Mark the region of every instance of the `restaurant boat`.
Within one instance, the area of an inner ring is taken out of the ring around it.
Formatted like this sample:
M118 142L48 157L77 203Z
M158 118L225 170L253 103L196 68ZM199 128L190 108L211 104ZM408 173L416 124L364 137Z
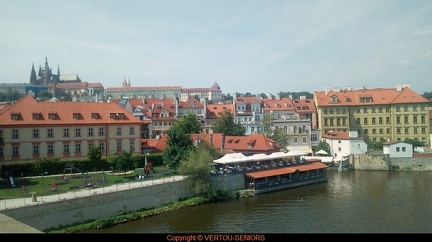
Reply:
M246 156L241 153L236 153L228 154L221 158L213 161L215 168L212 174L216 176L230 176L241 175L244 179L234 179L230 182L244 182L243 187L256 194L270 192L318 183L327 181L326 171L327 165L322 163L320 159L316 158L312 159L301 159L302 154L299 153L293 154L282 152L276 152L269 155L263 154L255 154L251 156Z

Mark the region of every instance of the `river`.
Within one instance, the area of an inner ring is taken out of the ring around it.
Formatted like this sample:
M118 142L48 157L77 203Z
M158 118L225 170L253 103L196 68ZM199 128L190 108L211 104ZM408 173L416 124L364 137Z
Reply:
M86 231L86 233L432 233L432 172L351 171L340 172L330 167L327 171L328 177L328 182L301 187L222 202L206 204L179 210L99 230Z

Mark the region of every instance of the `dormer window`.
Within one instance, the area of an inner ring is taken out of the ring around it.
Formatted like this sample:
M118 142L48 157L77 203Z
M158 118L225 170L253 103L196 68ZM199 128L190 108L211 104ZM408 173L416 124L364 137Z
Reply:
M91 113L91 118L94 119L98 119L99 117L99 113Z
M81 118L81 114L79 113L73 113L73 119L77 119L76 120Z
M109 117L112 119L115 119L117 117L116 113L109 113Z
M11 120L17 120L21 119L21 114L19 113L11 113Z
M33 120L40 120L41 118L41 113L33 113L32 116Z
M117 116L121 119L125 118L124 117L124 113L118 113Z
M338 103L338 98L335 94L334 96L331 96L330 101L332 103Z
M48 114L49 118L49 119L53 120L57 119L57 113L50 113Z

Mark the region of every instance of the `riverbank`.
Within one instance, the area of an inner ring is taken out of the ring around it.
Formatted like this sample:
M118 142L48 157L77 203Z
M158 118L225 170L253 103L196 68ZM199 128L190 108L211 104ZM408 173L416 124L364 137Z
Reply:
M409 160L410 161L404 160L405 161L397 160L393 160L392 163L393 171L432 171L432 158L430 159L423 159L419 161Z

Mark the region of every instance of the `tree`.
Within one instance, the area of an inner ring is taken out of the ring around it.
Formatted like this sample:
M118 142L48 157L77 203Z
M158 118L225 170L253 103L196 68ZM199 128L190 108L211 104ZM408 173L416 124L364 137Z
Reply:
M53 94L47 90L43 90L39 92L39 97L41 101L45 101L51 99L53 96Z
M87 155L89 159L95 166L94 170L95 172L97 171L96 164L101 160L102 156L102 154L100 150L97 146L93 145L88 149Z
M167 147L164 151L162 155L162 159L164 164L171 168L176 169L181 161L187 159L189 152L194 150L196 148L194 145L190 134L194 134L201 133L202 129L202 124L198 120L197 115L192 113L188 113L180 120L176 120L167 132Z
M286 149L286 148L288 145L289 136L288 135L282 128L275 127L273 134L270 138L278 143L282 148Z
M180 162L178 169L179 174L187 176L185 180L188 186L193 189L198 194L207 194L213 197L216 193L214 187L211 183L210 178L210 172L213 168L211 164L214 158L209 151L204 148L204 146L191 152L188 157Z
M125 176L127 171L132 170L135 168L134 165L132 158L131 159L132 153L123 150L123 152L119 155L117 157L117 170L122 170L123 172L124 170Z
M264 135L269 138L277 142L282 148L286 148L288 145L289 136L283 129L276 127L278 126L273 126L271 118L271 115L267 114L268 115L265 115L262 122L263 126Z
M245 134L245 130L240 123L236 123L234 120L234 116L232 112L228 110L224 110L224 112L220 113L219 112L219 117L216 121L213 127L213 132L216 133L222 133L226 136L244 136Z
M329 144L323 141L320 141L316 147L316 151L313 152L315 152L320 150L324 150L325 151L329 154L330 154L330 148Z

